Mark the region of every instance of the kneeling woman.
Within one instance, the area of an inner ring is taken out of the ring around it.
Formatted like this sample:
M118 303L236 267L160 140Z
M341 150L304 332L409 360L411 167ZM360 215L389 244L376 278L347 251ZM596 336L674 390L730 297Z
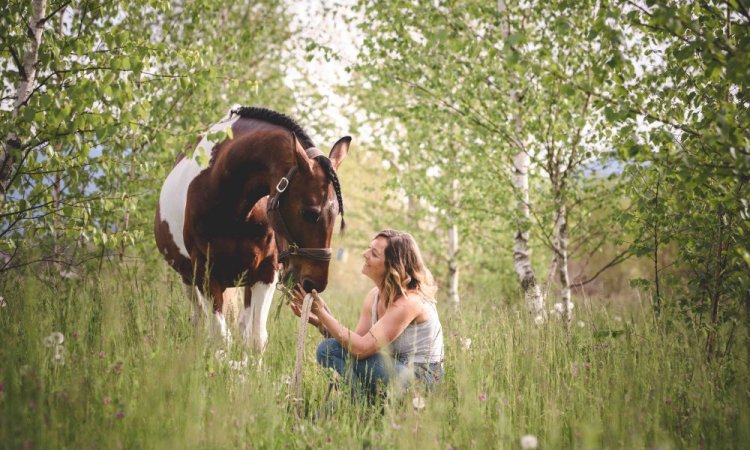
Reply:
M370 394L378 393L378 386L394 381L403 386L415 378L429 387L443 379L443 336L434 298L435 289L431 275L425 266L418 246L410 234L393 230L384 230L377 234L364 254L362 272L374 282L375 286L363 300L358 324L355 330L347 329L333 317L324 301L313 291L313 300L309 322L314 325L326 336L332 336L322 341L317 350L317 361L325 367L332 368L361 386ZM305 292L298 285L291 308L299 317Z

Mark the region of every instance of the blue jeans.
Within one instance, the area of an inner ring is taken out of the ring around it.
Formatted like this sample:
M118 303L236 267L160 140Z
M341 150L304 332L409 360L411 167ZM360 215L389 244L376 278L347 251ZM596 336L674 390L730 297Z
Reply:
M398 359L377 353L365 359L356 359L339 343L333 338L322 340L317 349L317 360L323 367L332 368L353 385L353 393L360 389L370 396L375 395L392 382L397 382L400 388L405 388L415 379L422 381L428 389L442 380L443 374L442 364L415 364L411 367Z

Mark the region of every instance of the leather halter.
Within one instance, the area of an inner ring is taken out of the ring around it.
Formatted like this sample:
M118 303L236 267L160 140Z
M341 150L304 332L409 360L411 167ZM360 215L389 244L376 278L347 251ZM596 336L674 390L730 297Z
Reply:
M267 208L267 215L275 232L286 240L287 244L287 248L279 252L278 257L278 261L286 261L291 255L318 261L330 261L332 253L331 248L307 248L299 246L289 230L280 208L281 200L297 171L297 167L295 164L280 181L276 185L276 192L270 197ZM310 159L320 156L325 156L320 150L314 147L311 147L305 150ZM328 195L326 192L326 199Z

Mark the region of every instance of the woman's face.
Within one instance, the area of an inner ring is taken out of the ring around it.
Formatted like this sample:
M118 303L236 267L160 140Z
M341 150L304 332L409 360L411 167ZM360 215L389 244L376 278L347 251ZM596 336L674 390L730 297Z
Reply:
M379 237L371 241L369 248L363 253L364 262L362 269L362 273L370 278L377 283L380 283L385 277L386 268L385 267L385 250L388 244L387 240L383 237Z

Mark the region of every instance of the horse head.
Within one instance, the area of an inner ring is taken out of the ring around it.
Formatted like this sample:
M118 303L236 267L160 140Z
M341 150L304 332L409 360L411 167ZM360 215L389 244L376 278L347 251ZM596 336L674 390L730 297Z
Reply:
M314 289L320 292L326 289L328 281L328 272L331 255L330 244L337 214L342 214L341 231L345 226L343 215L343 201L336 171L348 152L351 140L348 136L341 139L334 145L327 157L318 149L314 147L304 149L298 142L293 133L292 138L295 160L288 172L278 183L268 203L268 217L276 234L279 251L279 260L283 265L282 282L301 283L307 293Z

